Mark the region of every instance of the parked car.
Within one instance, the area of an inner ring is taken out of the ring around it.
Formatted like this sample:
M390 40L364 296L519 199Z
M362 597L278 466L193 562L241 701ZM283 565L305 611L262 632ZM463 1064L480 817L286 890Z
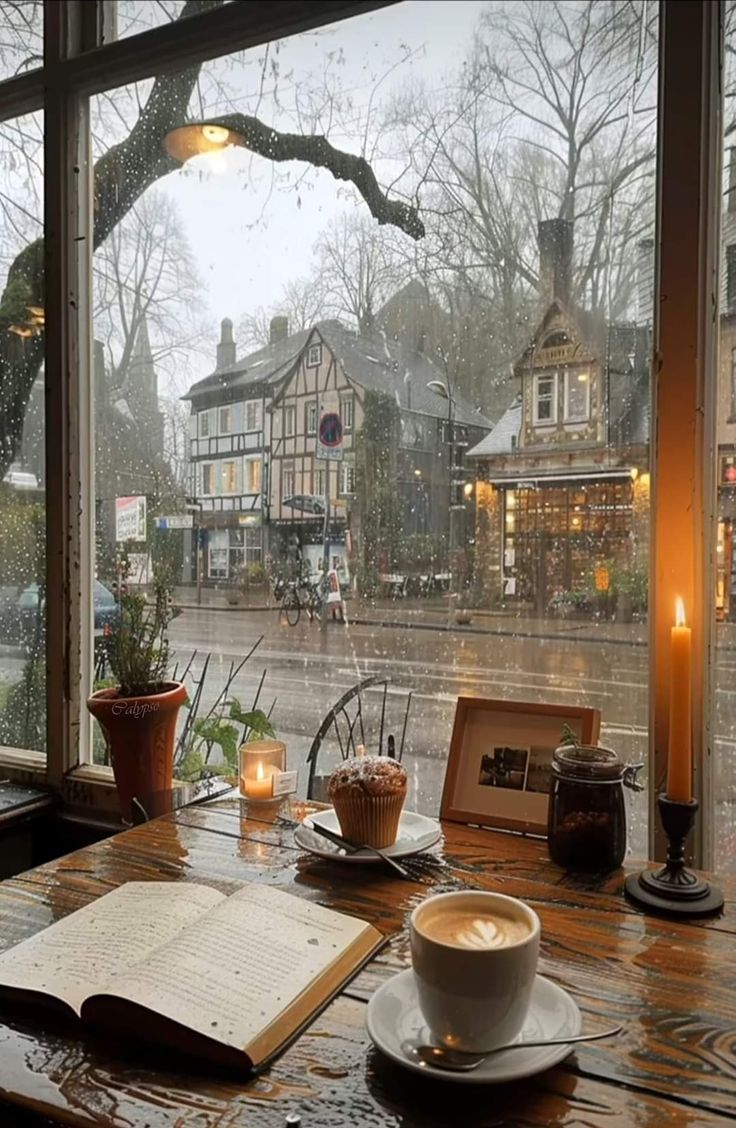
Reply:
M6 607L1 620L3 641L28 646L33 642L36 631L45 632L45 620L38 614L44 610L39 585L32 584L22 591L15 602ZM100 581L95 581L94 590L94 632L96 649L99 640L103 640L110 635L119 615L119 608L113 595Z

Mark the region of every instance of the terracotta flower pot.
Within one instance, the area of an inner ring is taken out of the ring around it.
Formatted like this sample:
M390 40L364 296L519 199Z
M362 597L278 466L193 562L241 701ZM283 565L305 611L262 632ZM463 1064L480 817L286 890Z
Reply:
M115 688L100 689L87 700L88 709L101 725L107 742L116 783L122 817L126 822L133 822L133 801L136 797L148 812L151 797L157 797L156 806L159 814L163 795L171 795L173 775L173 757L177 714L187 695L185 685L171 681L161 693L146 696L123 698Z

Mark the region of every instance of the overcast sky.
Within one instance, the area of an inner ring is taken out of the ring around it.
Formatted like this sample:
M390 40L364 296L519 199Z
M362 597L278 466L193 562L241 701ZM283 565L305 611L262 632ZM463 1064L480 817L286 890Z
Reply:
M326 171L312 171L299 188L271 185L272 164L236 149L218 158L219 168L212 169L212 157L202 157L158 183L157 190L165 190L176 201L206 289L204 299L216 324L227 315L235 321L258 306L269 306L279 300L284 283L309 272L314 241L324 226L342 210L356 207L345 191ZM406 0L380 11L340 22L318 32L295 36L284 42L277 56L280 70L278 93L283 109L274 103L271 81L266 81L256 110L261 118L282 128L296 128L288 110L296 104L300 81L308 74L318 83L328 55L332 54L331 70L363 116L376 83L409 47L415 54L385 79L374 98L379 103L410 81L419 80L431 87L440 85L463 61L481 10L488 5L478 0ZM235 92L233 108L252 112L259 83L263 49L253 50L251 66L242 63L226 73L226 80ZM331 141L357 151L357 141L330 130ZM301 166L293 165L292 182Z

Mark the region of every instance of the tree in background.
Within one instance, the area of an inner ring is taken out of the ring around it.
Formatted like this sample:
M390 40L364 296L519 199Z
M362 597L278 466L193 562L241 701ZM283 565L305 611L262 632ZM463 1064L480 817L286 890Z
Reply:
M163 143L168 131L186 122L191 99L197 94L196 116L208 113L207 97L220 96L219 107L223 104L222 78L198 64L168 73L116 95L117 128L110 136L120 138L95 160L93 173L95 203L93 241L95 249L101 246L154 182L180 166L166 154ZM32 310L44 308L42 238L21 244L8 268L5 287L0 298L0 476L4 475L16 455L21 439L26 406L43 358L43 335L31 330L26 338L12 331L13 326L26 327ZM329 171L338 181L351 183L379 224L395 224L416 240L424 235L424 225L414 204L382 189L366 156L337 149L324 135L314 132L282 132L252 113L236 111L216 115L223 125L241 134L253 156L278 164L296 161ZM177 16L181 19L221 6L222 0L186 0ZM255 105L259 106L258 87L255 83Z
M149 190L111 232L94 256L93 322L95 338L104 344L111 393L114 399L125 394L132 363L143 331L149 339L152 359L157 371L181 394L186 390L186 373L192 363L192 353L210 357L215 348L208 321L202 314L201 305L202 284L175 204L163 193Z
M288 281L284 286L282 298L271 308L260 307L252 313L246 314L241 318L236 331L236 340L239 347L255 350L267 345L270 340L270 323L274 316L286 316L290 334L308 329L317 322L335 314L328 300L327 289L319 272L315 272L309 276Z

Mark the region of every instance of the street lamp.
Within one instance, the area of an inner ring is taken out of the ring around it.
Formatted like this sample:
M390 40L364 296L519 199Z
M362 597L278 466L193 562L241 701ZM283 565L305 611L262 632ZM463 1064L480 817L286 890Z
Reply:
M457 487L460 483L456 481L457 468L455 464L456 458L455 429L454 423L455 415L455 398L452 391L448 371L446 382L435 378L427 382L426 387L448 402L448 463L449 539L448 554L450 578L450 591L454 590L453 575L458 553L464 546L462 542L461 516L465 511L465 503L457 501Z
M230 147L246 147L245 137L241 133L215 121L192 121L168 131L163 142L166 153L175 160L182 164L194 157L204 154L221 152Z

